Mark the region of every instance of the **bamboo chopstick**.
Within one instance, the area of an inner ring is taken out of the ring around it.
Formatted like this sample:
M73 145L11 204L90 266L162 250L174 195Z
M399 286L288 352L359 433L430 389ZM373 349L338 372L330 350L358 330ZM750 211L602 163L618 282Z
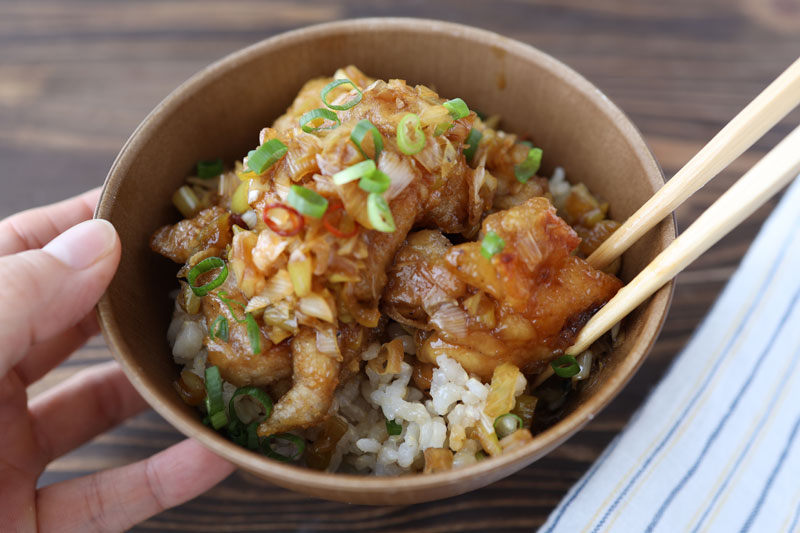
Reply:
M800 127L798 127L756 164L737 182L705 211L690 227L663 251L629 283L625 286L596 314L592 317L580 332L574 344L565 352L574 356L582 352L614 325L756 210L800 172Z
M733 119L652 197L602 244L587 260L595 268L603 268L615 260L636 241L741 154L790 111L800 103L800 57L794 62Z

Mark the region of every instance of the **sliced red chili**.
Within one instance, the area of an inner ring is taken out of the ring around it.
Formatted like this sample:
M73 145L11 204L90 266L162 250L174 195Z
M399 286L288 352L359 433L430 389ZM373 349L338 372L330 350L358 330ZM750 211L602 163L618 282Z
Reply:
M344 207L341 202L338 202L329 206L328 209L322 219L322 223L327 230L335 236L341 238L349 238L357 234L358 230L358 224L353 220L353 227L352 231L346 233L340 230L330 219L331 215L339 211L344 211L345 215ZM339 221L341 224L341 216Z
M303 216L292 207L279 203L274 203L266 206L264 210L263 217L264 221L270 229L279 235L284 236L293 236L297 234L303 229L305 222ZM272 219L269 215L271 211L277 209L287 212L288 219L285 223L281 224Z

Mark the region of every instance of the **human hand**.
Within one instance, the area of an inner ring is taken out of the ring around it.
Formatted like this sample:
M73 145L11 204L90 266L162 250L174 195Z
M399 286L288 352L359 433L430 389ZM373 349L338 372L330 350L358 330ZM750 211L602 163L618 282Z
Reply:
M113 276L120 258L120 241L111 223L90 219L101 191L97 189L60 203L20 213L0 222L0 269L4 278L0 286L0 478L0 531L121 531L159 512L197 496L229 475L235 467L191 440L185 440L145 460L136 463L36 489L37 480L48 463L147 407L115 362L98 365L77 374L27 403L26 389L74 351L99 330L93 308Z

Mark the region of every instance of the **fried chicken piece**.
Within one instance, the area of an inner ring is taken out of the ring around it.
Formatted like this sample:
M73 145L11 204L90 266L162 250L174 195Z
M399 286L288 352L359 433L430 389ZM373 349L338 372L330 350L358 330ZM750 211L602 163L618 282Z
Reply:
M216 255L225 249L231 241L231 229L228 210L220 206L216 206L203 210L191 219L184 219L174 225L168 225L161 228L151 237L150 245L152 250L178 263L185 263L196 253L201 251L208 252L206 256Z

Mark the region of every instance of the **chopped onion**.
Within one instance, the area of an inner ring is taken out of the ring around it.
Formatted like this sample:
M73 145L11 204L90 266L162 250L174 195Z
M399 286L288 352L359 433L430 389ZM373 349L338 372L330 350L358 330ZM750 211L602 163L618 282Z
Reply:
M324 297L316 293L312 293L307 296L300 299L298 303L298 310L307 315L328 322L333 323L335 318L334 311Z
M312 272L312 262L309 256L298 247L291 253L287 267L288 271L295 294L301 298L306 296L311 292Z
M293 293L294 289L290 276L286 269L281 269L267 281L263 290L256 296L250 299L246 308L246 312L250 312L267 307L284 299Z
M467 324L467 315L459 306L451 302L448 302L441 305L436 312L432 314L429 321L432 325L451 336L458 338L466 335L468 331Z
M270 230L266 230L259 233L257 242L252 251L252 257L254 265L263 272L267 272L276 259L282 254L290 242L290 239L280 237Z
M416 175L412 166L408 159L393 152L382 151L378 161L378 168L387 175L388 175L391 181L389 188L384 194L384 198L388 201L399 195L414 179Z
M591 369L593 357L591 350L587 350L582 353L576 358L578 364L581 370L571 378L575 382L587 379L589 377Z
M258 215L254 210L250 209L241 215L242 220L247 224L249 229L254 229L258 222Z
M336 328L331 325L326 325L326 326L316 329L316 346L319 351L324 354L336 357L337 359L341 358L341 355L337 337Z

